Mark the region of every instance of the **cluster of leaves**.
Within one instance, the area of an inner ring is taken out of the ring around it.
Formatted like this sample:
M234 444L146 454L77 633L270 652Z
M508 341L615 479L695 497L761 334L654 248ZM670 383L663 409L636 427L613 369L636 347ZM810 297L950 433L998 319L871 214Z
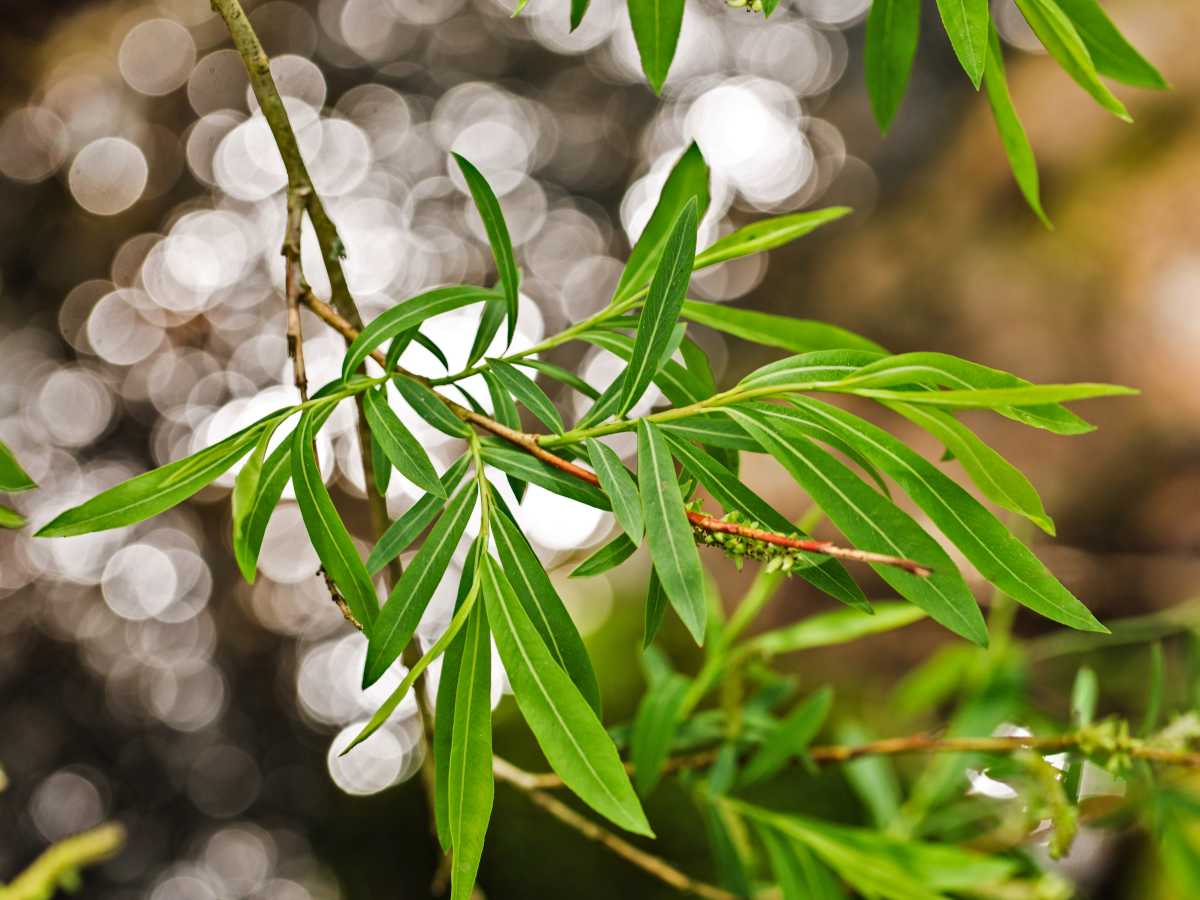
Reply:
M1168 86L1160 73L1127 41L1096 0L1017 0L1017 7L1044 48L1057 63L1099 106L1125 121L1131 121L1125 106L1104 83L1103 77L1138 88L1162 89ZM986 94L1017 184L1032 209L1049 226L1041 201L1038 172L1034 154L1009 94L999 36L991 17L989 0L936 0L942 25L958 60L974 88ZM865 79L872 110L881 130L887 131L904 99L919 42L921 0L872 0L866 28ZM628 0L628 10L645 77L656 92L661 92L676 51L684 16L685 0ZM727 4L770 16L780 0L727 0ZM572 30L580 24L588 6L587 0L571 0L570 22Z
M941 544L890 498L885 478L893 480L995 588L1043 616L1085 632L1104 627L987 508L944 472L886 431L813 394L849 395L873 401L921 426L939 439L988 499L1052 532L1052 524L1030 482L956 417L963 410L988 409L1020 423L1060 434L1080 434L1092 428L1062 403L1130 391L1099 384L1034 385L1016 376L939 353L890 354L870 340L829 325L729 308L686 298L692 271L780 245L846 213L835 208L768 219L734 232L696 254L697 225L708 203L708 170L695 145L675 165L607 309L528 350L489 360L483 356L504 324L511 341L518 311L518 270L498 201L482 175L466 159L456 159L487 229L499 275L498 286L441 286L400 303L370 322L346 350L341 376L298 405L279 410L211 447L129 480L56 517L37 534L63 537L132 524L178 504L245 458L232 495L234 552L246 579L253 580L266 525L289 479L323 570L369 641L362 683L376 682L404 652L476 510L481 528L469 551L453 620L353 743L364 740L386 720L430 662L443 655L434 741L438 835L453 855L455 897L467 897L482 850L493 792L489 658L494 639L524 719L562 782L603 817L636 834L651 830L613 739L602 726L599 687L583 642L545 570L491 479L504 472L518 498L529 483L614 513L622 532L573 574L601 573L646 543L655 569L645 608L645 644L651 644L669 606L710 656L696 680L664 671L645 698L629 740L640 788L652 788L690 713L716 683L737 684L745 660L796 646L801 627L733 644L760 604L745 603L733 628L710 605L688 504L702 487L727 511L780 537L803 533L737 477L740 452L770 453L859 549L915 561L932 571L927 575L880 563L874 569L909 604L872 604L840 561L815 553L786 552L787 569L846 605L849 631L872 632L927 615L977 645L987 644L987 626L962 574ZM313 438L340 401L361 398L381 488L394 470L428 492L381 536L364 562L323 481L313 451ZM428 318L471 305L482 306L478 331L465 370L437 378L418 377L397 367L397 359ZM740 771L738 740L708 777L710 786L769 777L820 723L829 698L819 694L779 723L782 744L768 743ZM728 390L719 391L704 354L686 332L693 323L793 354L755 370ZM591 343L625 358L628 367L607 389L598 391L539 355L571 339ZM462 457L441 475L392 407L399 400L435 428L464 441ZM764 814L754 821L767 841L807 841L813 851L832 839L826 826L783 825ZM591 406L570 428L536 379L540 374L590 398ZM419 547L381 607L373 578L419 541ZM599 438L618 432L637 432L637 475ZM626 416L653 382L671 406L632 420ZM492 414L462 384L474 373L486 380ZM729 800L713 807L718 820L759 816ZM536 436L521 431L520 406L549 430ZM298 422L280 441L276 435L294 415ZM466 407L437 388L456 388ZM834 452L858 464L863 478Z

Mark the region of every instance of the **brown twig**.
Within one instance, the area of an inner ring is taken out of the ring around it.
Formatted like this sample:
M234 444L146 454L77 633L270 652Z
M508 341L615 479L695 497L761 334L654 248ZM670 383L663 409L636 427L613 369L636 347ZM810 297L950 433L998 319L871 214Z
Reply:
M288 354L293 364L294 381L303 403L308 400L308 390L304 359L303 340L299 300L302 292L306 290L301 263L301 240L303 216L307 197L311 194L311 190L304 185L288 191L287 204L287 221L282 253L285 258L285 291L287 315L286 333Z

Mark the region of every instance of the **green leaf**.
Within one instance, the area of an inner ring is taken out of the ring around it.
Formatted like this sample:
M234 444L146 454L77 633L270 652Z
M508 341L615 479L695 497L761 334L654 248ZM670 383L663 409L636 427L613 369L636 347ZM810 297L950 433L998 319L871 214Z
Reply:
M656 786L660 778L679 724L684 704L691 682L681 675L671 673L647 690L639 703L630 734L630 755L634 768L634 779L638 792L645 796Z
M236 560L247 583L253 583L255 579L258 553L266 523L271 511L278 501L278 493L271 501L263 523L263 530L258 533L258 540L253 542L248 528L259 496L268 444L281 420L263 430L254 450L237 475L231 497L232 541ZM280 494L291 467L280 466L285 475L279 483ZM278 455L281 461L291 452L285 446ZM286 458L290 463L290 454Z
M871 815L871 819L876 828L885 830L895 821L900 809L902 798L899 781L892 759L885 755L865 755L842 764L842 772L847 782ZM859 722L845 722L837 730L837 740L840 745L859 746L870 742L875 738Z
M1015 180L1029 206L1048 228L1054 228L1043 208L1040 195L1040 182L1036 159L1031 145L1011 99L1006 78L1002 50L995 27L991 25L989 33L990 50L985 71L984 84L992 113Z
M411 298L387 310L370 322L348 348L344 359L342 373L344 379L348 379L378 346L430 318L474 303L485 301L497 296L496 291L473 286L448 286L434 289Z
M637 428L638 456L638 483L642 499L647 540L652 559L666 595L697 643L703 643L707 613L703 572L691 527L685 514L683 500L665 437L648 420L640 419Z
M808 352L778 360L753 371L743 378L738 386L746 389L775 388L785 389L794 385L798 390L814 384L837 385L850 382L851 378L873 364L889 359L880 353L863 350L832 349Z
M377 493L381 496L386 496L391 479L392 465L378 439L375 435L371 434L369 438L372 473L372 479Z
M489 360L489 369L509 391L514 398L522 404L545 425L557 434L563 433L564 425L560 414L552 401L533 380L516 368L500 360Z
M573 32L581 24L590 4L590 0L571 0L570 11L570 31Z
M787 842L776 830L766 826L756 825L756 831L767 852L772 872L780 890L783 900L844 900L845 894L829 869L822 863L804 846Z
M1169 86L1163 77L1123 36L1096 0L1055 0L1056 4L1072 22L1088 50L1097 71L1127 85L1163 90Z
M470 367L475 365L488 350L500 327L507 317L507 307L505 297L496 297L486 302L467 357L466 366Z
M887 432L839 408L807 398L796 398L791 403L809 423L809 434L829 430L861 452L897 482L986 579L1026 607L1054 621L1080 630L1108 633L1088 609L1064 587L1023 543L1016 539L1002 523L951 478ZM790 424L781 426L779 432L787 434Z
M1147 681L1145 709L1142 723L1138 731L1138 737L1147 738L1157 730L1162 710L1165 679L1165 661L1161 641L1155 641L1150 647L1149 673Z
M614 295L614 303L628 299L648 284L657 268L672 226L688 202L694 198L697 205L697 220L702 219L709 203L708 179L709 171L698 146L693 142L678 160L668 176L655 209L632 249Z
M281 414L276 413L197 453L139 475L103 492L80 505L63 512L36 533L37 537L65 537L106 530L139 522L172 508L190 497L221 475L250 450L270 423Z
M507 227L498 201L488 182L473 164L457 153L452 153L454 158L466 182L484 225L492 251L505 301L508 327L507 338L511 344L517 321L519 276Z
M688 443L667 432L667 437L673 454L690 474L700 482L727 511L736 510L771 531L786 535L801 534L793 524L747 487L737 476L704 450ZM870 604L858 586L837 560L815 554L799 554L811 565L792 570L818 588L850 606L870 612Z
M526 452L511 446L485 440L483 444L483 458L490 465L508 474L530 483L536 484L552 492L600 509L610 510L610 503L607 497L598 487L550 466Z
M498 512L491 516L492 535L499 558L510 583L527 614L556 663L566 672L598 717L601 713L601 697L598 681L583 641L568 611L533 549L516 523L506 514Z
M645 75L656 94L660 94L675 53L684 13L684 0L628 0L628 9L633 32Z
M988 49L988 28L990 20L988 0L936 0L945 30L960 64L978 91L983 77Z
M531 368L570 387L581 394L595 400L601 393L574 373L558 365L538 359L523 358L514 361L515 365Z
M933 408L904 403L889 403L888 407L923 428L939 440L955 458L987 498L999 506L1028 518L1048 534L1055 535L1055 524L1046 513L1040 497L1025 475L984 442L973 432L947 412Z
M914 392L855 387L848 392L882 401L905 401L916 404L926 404L956 408L973 408L996 409L1010 407L1031 407L1112 396L1132 396L1141 392L1124 386L1100 383L1075 383L1071 384L1040 384L1023 387L988 389L974 389Z
M373 583L346 527L339 516L319 471L313 441L317 411L310 408L304 412L290 440L292 479L297 500L310 541L328 575L340 591L358 621L369 635L378 613L378 600Z
M681 419L659 422L659 428L677 439L725 449L755 452L759 450L758 446L737 424L721 413L713 412L698 414Z
M411 507L391 524L371 550L366 563L368 571L373 575L383 570L390 562L411 545L434 520L445 505L445 498L458 486L467 470L470 460L465 454L449 467L440 480L442 491L438 494L426 493Z
M905 95L917 47L920 30L920 0L874 0L868 15L865 44L865 79L872 110L881 131L886 133Z
M758 635L747 642L745 651L767 656L841 644L904 627L925 618L925 612L909 603L895 602L876 602L873 606L874 613L869 614L850 609L839 609L811 616L793 624Z
M694 254L697 220L696 202L690 199L675 222L654 275L640 320L629 365L623 375L622 388L616 414L623 414L635 404L652 380L670 344L691 277L691 262Z
M475 604L463 632L464 644L455 682L456 692L453 710L453 725L447 781L447 817L449 834L452 847L452 900L468 900L472 895L494 797L494 779L492 767L491 677L491 644L484 605Z
M824 350L846 349L881 352L883 348L871 341L846 330L821 322L734 308L727 305L686 299L682 308L682 316L691 321L760 345L777 347L797 353Z
M724 760L734 760L733 746L727 743L722 749L722 755L710 771L709 783L698 790L702 802L701 809L706 834L717 871L720 884L736 897L748 898L753 896L743 852L745 845L741 823L725 806L713 801L714 795L724 792L719 771Z
M814 692L793 710L787 717L780 721L742 771L740 784L747 785L770 778L782 769L791 758L803 755L827 719L833 700L833 690L826 686Z
M387 458L399 473L415 485L430 493L445 497L444 488L425 450L390 407L384 391L372 389L363 393L363 404L365 415L373 436L378 441Z
M12 509L0 504L0 527L4 528L13 529L21 528L25 525L26 521L24 516Z
M644 525L641 500L635 481L614 450L594 439L587 439L585 443L590 461L603 489L610 499L617 520L635 548L641 542L644 532Z
M438 430L453 437L466 438L470 433L469 426L450 411L440 395L422 383L408 378L400 377L392 382L402 397L419 417Z
M11 493L21 492L35 488L36 484L21 466L10 449L4 443L0 441L0 491Z
M474 508L478 493L475 482L468 482L454 496L393 589L379 616L376 626L370 631L363 681L364 689L378 680L401 654L411 638L437 586L444 574Z
M838 206L767 218L746 225L719 239L697 255L694 261L694 268L699 269L718 264L725 261L764 252L782 246L808 234L820 227L849 215L853 211L848 207Z
M669 340L657 367L652 380L675 406L687 405L711 395L702 379L670 358L671 343ZM628 362L634 357L634 341L625 335L607 331L594 331L581 334L580 339L605 349ZM600 397L576 427L586 427L593 422L601 421L616 411L620 395L623 390L623 381L618 377ZM672 333L672 339L686 326L680 323Z
M613 743L595 713L566 673L555 663L498 564L489 556L483 557L483 595L487 608L488 620L518 706L552 768L560 775L567 786L595 811L621 827L642 835L653 835Z
M606 572L619 565L630 557L638 548L623 531L617 536L592 554L575 568L570 574L570 578L591 577Z
M1099 105L1124 121L1131 122L1131 117L1123 104L1102 82L1087 47L1072 22L1053 0L1016 0L1017 5L1026 20L1045 48L1069 76L1097 101Z
M644 622L643 649L650 647L663 621L669 602L661 581L656 570L652 568L647 588L647 595L644 607Z
M958 634L980 645L987 645L987 628L974 598L955 565L939 544L903 511L864 484L850 469L801 435L792 433L785 442L773 428L765 425L758 412L729 407L726 412L782 464L845 535L862 549L910 558L933 569L932 574L925 578L891 566L872 565L873 569L900 594L929 613L932 618Z

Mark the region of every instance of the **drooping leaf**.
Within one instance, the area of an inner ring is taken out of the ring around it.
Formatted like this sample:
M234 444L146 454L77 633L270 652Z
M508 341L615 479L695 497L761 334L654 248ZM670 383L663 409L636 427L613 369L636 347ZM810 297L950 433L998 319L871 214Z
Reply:
M666 241L673 225L689 200L695 199L697 204L697 220L702 219L709 203L709 171L697 144L692 142L673 167L662 189L658 203L630 253L614 295L614 302L626 300L648 284L658 266Z
M10 529L15 529L23 527L26 522L25 517L16 511L6 506L0 505L0 527Z
M811 616L793 624L758 635L747 642L748 650L767 656L847 643L869 636L901 628L925 618L927 613L911 604L885 601L873 604L873 613L869 614L851 609L839 609Z
M1035 156L1023 126L1014 106L1009 92L1003 59L1003 53L995 27L990 25L989 38L990 47L984 79L984 84L990 107L1015 180L1029 206L1048 228L1053 227L1043 208L1040 193L1040 180Z
M641 499L632 476L621 461L619 456L608 446L594 439L588 439L586 443L589 459L603 489L610 499L615 517L634 547L641 542L644 532L644 525Z
M990 20L988 0L937 0L937 4L945 30L959 62L974 86L978 91L983 77L988 49L988 28Z
M790 843L772 828L758 824L755 830L767 851L772 873L779 887L783 900L844 900L845 894L832 872L805 847L795 843Z
M742 784L747 785L770 778L779 771L791 758L802 756L823 725L832 706L834 692L828 686L813 692L786 717L780 721L742 771L741 778Z
M567 674L599 718L601 714L601 697L598 681L583 641L566 607L530 544L515 522L506 514L498 512L492 515L492 535L500 561L513 589L554 660Z
M623 414L635 404L653 379L660 362L668 351L691 276L691 265L694 254L697 222L697 207L694 199L687 202L673 226L654 274L640 320L629 365L622 377L622 389L616 413Z
M377 437L372 433L369 437L371 459L372 477L376 492L381 496L386 497L391 477L392 465Z
M725 410L789 472L846 536L861 549L909 558L932 568L932 574L924 577L890 566L872 566L878 574L903 596L926 611L932 618L963 637L983 646L987 641L986 626L975 600L953 562L937 542L891 501L869 488L851 470L803 436L793 433L784 441L773 428L766 427L754 412L732 407Z
M342 377L348 379L377 347L434 316L475 303L485 301L497 296L496 291L473 286L450 286L433 289L413 297L387 310L370 322L348 348L343 362Z
M308 409L302 416L291 439L291 459L292 479L297 500L309 538L326 572L341 593L358 621L369 635L378 611L378 601L374 586L349 533L337 512L318 467L313 442L315 430L316 410Z
M638 792L644 796L650 793L659 781L672 744L691 682L681 675L670 673L658 683L650 687L643 696L636 711L630 736L630 757L634 767L634 779Z
M401 654L411 638L461 538L478 496L476 485L472 482L463 486L450 500L441 516L391 592L374 628L370 631L363 681L364 688L378 680Z
M555 405L535 382L515 367L499 360L489 360L489 369L518 402L523 405L546 426L556 433L561 434L564 429L563 421Z
M740 309L724 304L685 300L681 315L691 321L760 345L777 347L799 353L821 350L847 349L882 352L882 348L868 339L826 323Z
M642 418L637 425L638 457L638 483L642 499L647 541L654 564L666 595L697 643L703 643L707 612L703 572L691 527L684 512L683 500L666 440L653 424Z
M531 368L570 387L581 394L595 400L601 393L574 373L560 366L539 359L523 358L514 361L515 365Z
M1164 89L1168 87L1166 80L1125 38L1109 18L1097 0L1055 0L1056 4L1072 22L1088 50L1098 72L1128 85L1156 89Z
M1123 104L1102 81L1087 47L1072 22L1054 0L1016 0L1018 8L1044 47L1070 77L1095 99L1098 104L1124 121L1131 122L1131 117Z
M566 785L594 810L621 827L639 834L653 835L614 745L594 712L567 674L555 663L498 564L488 556L483 557L483 594L493 635L519 708L547 759Z
M505 297L495 297L485 303L468 355L466 363L467 368L473 366L481 359L491 346L493 340L507 317L508 311Z
M661 92L675 53L684 13L684 0L628 0L628 10L633 31L645 75L656 94Z
M508 343L511 343L517 322L519 277L509 233L498 201L488 182L473 164L457 153L452 153L454 158L466 182L484 225L493 254L506 306Z
M373 436L379 443L385 455L398 472L415 485L432 494L445 496L444 489L426 451L390 407L383 391L369 390L362 395L364 412Z
M523 481L538 485L552 492L600 509L609 510L611 506L606 495L597 487L547 464L524 451L511 446L490 441L483 441L483 459L490 465Z
M437 393L422 383L408 378L400 377L392 382L402 397L418 416L438 430L453 437L465 438L470 432L469 427L450 411Z
M661 356L652 379L674 405L685 405L710 396L702 379L674 360L670 359L671 343L685 325L677 325ZM607 331L595 331L580 335L580 339L601 347L628 362L634 358L634 341L625 335ZM616 411L619 396L610 402L603 395L581 420L577 427L586 427L590 421L600 421ZM610 387L611 391L619 394L623 386L619 379Z
M654 640L664 618L669 601L656 570L652 569L647 588L647 595L644 607L643 648L649 648Z
M742 227L719 239L695 256L694 268L699 269L718 264L725 261L764 252L782 246L808 234L820 227L849 215L853 211L848 207L838 206L761 219Z
M373 575L383 570L390 562L411 545L434 520L445 505L445 498L458 487L469 465L471 457L464 455L454 462L440 478L442 492L440 496L430 493L425 494L390 525L372 549L366 562L368 571Z
M581 24L584 17L590 4L590 0L571 0L570 11L570 31L574 31Z
M36 533L37 537L64 537L111 529L142 521L176 506L213 481L251 450L268 424L281 414L274 414L197 453L134 477L105 491L82 504L61 513Z
M253 451L237 475L231 495L232 541L236 559L247 583L253 583L255 578L258 544L253 549L253 554L249 553L250 547L248 542L247 525L257 497L262 477L268 444L280 420L273 426L263 430Z
M0 491L10 493L17 493L35 488L36 484L24 470L10 449L4 443L0 441Z
M871 6L867 22L865 48L865 79L873 114L882 132L887 131L905 95L917 47L920 30L920 0L875 0Z
M628 559L638 548L623 531L592 554L575 568L570 574L570 578L591 577L610 570Z

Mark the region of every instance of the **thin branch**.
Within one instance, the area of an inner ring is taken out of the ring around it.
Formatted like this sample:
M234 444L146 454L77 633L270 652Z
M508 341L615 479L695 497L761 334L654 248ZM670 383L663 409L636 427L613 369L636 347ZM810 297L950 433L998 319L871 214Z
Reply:
M932 573L928 567L909 559L842 547L831 542L797 538L725 521L693 511L688 511L687 516L693 527L712 533L732 534L786 548L871 564L893 566L924 577ZM553 453L539 443L540 435L515 430L438 394L439 398L460 418L517 446L549 465L567 474L598 487L599 483L594 473ZM300 301L323 321L352 342L361 331L309 290L301 294ZM396 373L429 385L429 380L398 367ZM373 351L370 357L382 366L386 366L386 357L379 351Z
M6 886L0 886L0 900L46 900L58 889L73 890L78 886L78 869L105 861L117 853L125 841L125 830L121 825L109 823L64 839L48 848L14 880Z
M711 900L736 900L736 895L723 889L692 878L660 858L642 850L540 789L536 782L537 777L518 768L500 757L493 757L493 768L496 778L519 789L535 804L552 816L584 836L601 844L614 853L652 876L680 891Z
M293 363L294 382L303 403L309 399L303 347L303 335L300 314L299 298L305 287L301 261L301 238L303 217L306 199L312 192L307 186L300 186L289 190L287 200L287 222L282 252L285 259L285 290L287 314L286 336L288 353Z

